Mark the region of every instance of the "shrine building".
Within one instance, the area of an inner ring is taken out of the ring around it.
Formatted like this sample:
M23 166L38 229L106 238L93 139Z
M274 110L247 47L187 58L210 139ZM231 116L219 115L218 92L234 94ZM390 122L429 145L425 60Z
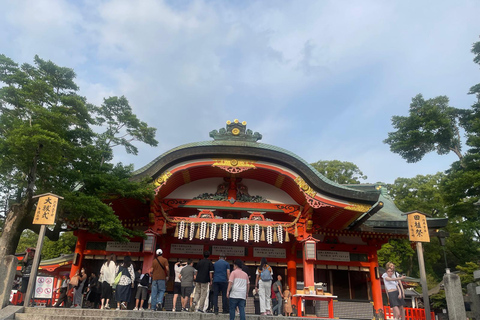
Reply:
M155 186L155 197L144 203L133 199L121 198L110 201L113 209L125 226L145 232L146 238L133 238L129 243L118 243L103 235L89 233L87 222L71 222L70 227L76 228L77 242L71 274L75 273L82 265L97 271L110 253L115 253L121 261L123 256L130 255L137 266L147 271L152 264L155 248L161 248L172 267L180 259L192 258L197 261L203 258L203 252L209 249L213 263L222 252L230 263L237 258L249 265L252 284L255 280L255 266L259 266L261 257L266 257L275 274L281 274L285 282L295 294L300 285L307 287L322 283L326 284L324 290L345 301L362 301L372 303L375 314L382 312L383 303L377 252L391 238L408 238L406 217L393 203L382 186L373 184L341 185L327 179L304 160L288 150L258 142L263 135L246 128L246 122L227 121L226 127L209 132L212 140L181 145L164 153L134 173L134 180L149 179ZM445 226L446 219L428 219L428 228L432 230ZM168 291L173 291L173 276L166 285Z

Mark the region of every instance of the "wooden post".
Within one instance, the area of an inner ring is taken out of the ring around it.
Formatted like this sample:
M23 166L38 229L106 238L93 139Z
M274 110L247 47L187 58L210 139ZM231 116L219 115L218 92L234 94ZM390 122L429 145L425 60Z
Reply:
M431 320L429 297L428 296L428 289L426 280L426 276L423 253L423 249L422 242L430 242L430 238L426 216L426 215L418 211L408 212L407 215L408 230L409 236L409 241L416 242L418 259L419 263L420 277L422 288L423 298L425 313L426 320Z
M40 261L40 258L44 240L45 232L45 225L41 225L34 258L31 271L27 289L24 301L24 305L26 302L26 306L30 306L31 305L30 301L33 297L33 291L35 287L36 282L36 278Z
M51 225L55 223L58 199L62 199L64 198L51 193L45 193L47 194L38 195L31 198L39 198L33 222L33 224L40 224L41 226L38 239L34 258L31 271L28 285L24 301L24 304L26 301L26 307L31 305L30 301L33 297L33 292L36 282L36 278L38 271L44 239L46 229L45 225Z
M425 313L426 320L431 320L430 305L428 293L428 288L426 280L426 274L423 253L423 249L422 242L417 242L416 247L417 245L417 252L419 264L420 273L420 277L422 288L422 292L424 305Z

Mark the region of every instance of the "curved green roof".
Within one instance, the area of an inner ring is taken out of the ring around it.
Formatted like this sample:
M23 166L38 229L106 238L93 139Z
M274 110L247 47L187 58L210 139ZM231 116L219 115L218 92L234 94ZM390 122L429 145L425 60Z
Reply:
M145 177L156 178L169 167L177 163L184 161L204 158L233 157L264 161L281 165L290 169L298 174L315 190L325 194L350 200L365 202L372 204L377 202L380 192L366 192L345 186L339 184L328 179L320 173L302 158L290 151L277 146L256 142L262 136L258 133L252 134L250 130L245 131L240 124L239 128L243 130L239 136L232 136L232 127L229 130L221 129L219 134L215 129L209 134L216 140L208 141L194 142L178 146L164 153L143 167L135 171L133 179L137 180Z

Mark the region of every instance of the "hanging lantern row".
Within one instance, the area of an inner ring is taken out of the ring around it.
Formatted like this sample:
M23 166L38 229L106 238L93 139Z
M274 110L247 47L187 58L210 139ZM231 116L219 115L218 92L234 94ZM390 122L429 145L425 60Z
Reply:
M257 224L252 225L235 223L225 223L217 225L217 223L208 223L204 221L200 223L180 221L176 225L174 236L180 240L188 238L191 242L194 238L202 240L207 239L211 241L216 239L225 241L232 240L234 242L243 241L247 243L250 241L256 242L265 241L269 244L288 242L290 241L287 229L280 225L276 226L268 226L264 227ZM295 223L295 236L298 236L297 226Z

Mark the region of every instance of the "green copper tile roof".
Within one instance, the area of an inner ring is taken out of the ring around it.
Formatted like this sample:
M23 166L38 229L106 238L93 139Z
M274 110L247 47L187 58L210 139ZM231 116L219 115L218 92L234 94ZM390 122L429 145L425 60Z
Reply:
M190 148L208 146L228 146L243 147L254 148L279 152L283 153L292 157L296 159L301 162L309 168L315 175L326 183L339 188L346 190L355 191L359 191L359 190L342 185L330 180L317 171L316 169L303 159L294 153L290 151L283 148L268 144L261 143L255 142L239 141L223 140L219 140L215 141L209 141L195 142L186 144L173 148L159 156L149 163L141 168L133 172L133 175L138 175L144 172L149 168L154 165L157 161L171 153L181 150Z

